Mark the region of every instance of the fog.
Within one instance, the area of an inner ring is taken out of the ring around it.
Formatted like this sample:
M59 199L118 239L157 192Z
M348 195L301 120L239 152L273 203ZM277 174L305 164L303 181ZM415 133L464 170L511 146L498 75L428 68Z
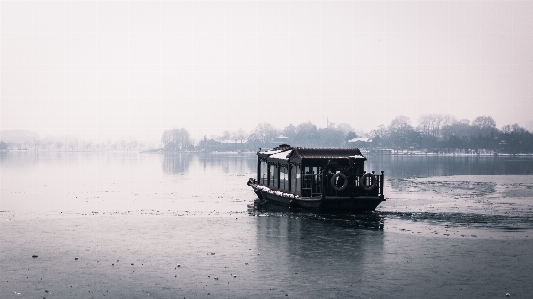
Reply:
M262 1L168 2L164 1L74 2L19 2L1 1L1 85L0 128L4 130L21 129L34 131L40 134L71 135L100 140L126 136L157 142L165 129L186 128L196 139L241 128L250 132L259 122L268 122L278 127L310 121L324 128L328 121L348 124L357 130L370 130L382 124L388 124L396 115L404 115L415 120L422 114L441 113L472 120L479 115L492 115L499 127L516 122L530 129L533 92L533 2L519 1L368 1L312 2Z

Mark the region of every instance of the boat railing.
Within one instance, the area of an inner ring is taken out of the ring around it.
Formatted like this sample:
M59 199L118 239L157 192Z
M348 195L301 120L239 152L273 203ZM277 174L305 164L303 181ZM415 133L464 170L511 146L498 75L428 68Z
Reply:
M349 175L347 178L348 180L348 184L345 189L341 190L335 190L331 184L330 180L332 175L327 176L324 181L324 190L326 195L352 196L371 195L376 195L383 196L384 178L384 173L378 174L372 173L375 177L376 182L374 187L370 190L365 190L361 184L361 178L367 173Z
M327 195L350 196L373 195L383 195L384 177L383 173L379 174L374 174L376 182L375 187L370 190L365 190L361 185L361 178L365 173L351 175L346 178L350 181L349 182L346 188L342 190L335 190L331 185L330 178L331 180L331 175L325 177L321 174L309 173L303 174L302 189L302 197L308 197L319 196L324 193Z

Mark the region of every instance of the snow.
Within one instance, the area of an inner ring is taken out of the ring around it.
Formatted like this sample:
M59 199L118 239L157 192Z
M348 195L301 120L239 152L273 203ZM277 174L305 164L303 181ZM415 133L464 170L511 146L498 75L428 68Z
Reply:
M282 197L298 199L299 197L298 195L294 195L292 194L279 191L275 191L265 186L257 186L257 190L258 189L265 192L277 195Z
M269 150L262 152L259 153L263 154L271 155L276 154L281 152L284 150L277 149L279 150Z
M361 159L365 159L365 157L361 155L353 155L355 156L350 156L347 158Z
M372 142L372 139L368 138L355 138L351 139L347 141L348 143L363 142Z
M271 155L269 158L277 159L282 160L286 160L290 159L288 157L293 150L289 150L281 152Z

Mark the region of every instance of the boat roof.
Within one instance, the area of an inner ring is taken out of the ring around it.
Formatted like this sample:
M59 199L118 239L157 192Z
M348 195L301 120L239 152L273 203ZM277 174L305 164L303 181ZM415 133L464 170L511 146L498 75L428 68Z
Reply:
M351 158L356 159L366 160L366 159L358 148L315 148L293 147L283 144L276 148L261 152L261 151L257 153L259 157L266 158L268 161L285 163L292 162L301 162L302 160L313 159L325 160L330 159L347 159Z
M347 158L362 159L366 160L358 148L295 148L294 158L307 159L340 159Z
M289 161L289 159L293 151L292 149L288 149L288 150L283 151L273 154L267 158L270 161L279 160L276 162L285 162Z
M289 145L285 144L282 144L277 147L263 151L256 152L259 157L266 158L271 157L271 156L288 150L292 149Z

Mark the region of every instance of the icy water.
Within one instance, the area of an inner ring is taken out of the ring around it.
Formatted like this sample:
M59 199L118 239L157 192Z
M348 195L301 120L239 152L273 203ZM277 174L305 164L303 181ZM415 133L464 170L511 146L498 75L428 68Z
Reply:
M366 298L492 298L505 297L530 298L533 291L533 157L373 156L368 156L367 169L386 172L386 199L374 213L323 214L274 206L254 206L255 195L244 182L255 174L255 155L214 155L184 154L178 155L106 153L52 153L8 152L0 155L0 298Z

